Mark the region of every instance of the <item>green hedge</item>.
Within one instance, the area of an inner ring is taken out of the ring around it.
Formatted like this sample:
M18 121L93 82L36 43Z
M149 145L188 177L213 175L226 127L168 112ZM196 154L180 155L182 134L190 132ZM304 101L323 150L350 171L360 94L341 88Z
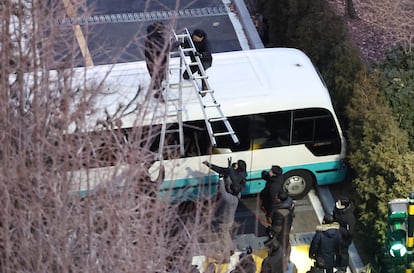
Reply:
M379 87L385 94L389 103L392 108L394 113L397 117L401 127L408 132L410 147L414 152L414 51L408 47L399 46L391 51L387 56L386 61L376 67L380 72L379 83Z
M377 66L371 71L361 62L358 51L349 42L342 18L334 14L323 0L287 0L271 1L261 0L258 8L269 21L270 46L283 46L299 48L308 54L325 79L337 112L344 127L348 141L348 157L353 173L352 182L357 191L355 197L358 208L358 235L359 245L368 246L366 251L373 255L384 246L388 202L393 199L407 197L410 191L414 191L414 155L409 146L414 140L412 112L412 84L414 84L412 73L413 64L412 57L400 58L409 51L401 51L389 56L388 63ZM390 268L382 266L385 273Z
M384 248L388 202L395 198L403 198L408 197L409 192L414 190L413 186L414 178L414 154L409 148L409 140L407 132L399 128L399 122L395 119L383 92L377 88L378 73L363 71L358 78L351 101L347 108L347 113L350 121L348 135L348 149L350 166L355 172L356 176L353 181L358 193L359 214L358 221L358 239L364 245L370 246L365 250L370 251L371 256L383 254L379 250ZM379 259L383 272L390 272L390 259Z

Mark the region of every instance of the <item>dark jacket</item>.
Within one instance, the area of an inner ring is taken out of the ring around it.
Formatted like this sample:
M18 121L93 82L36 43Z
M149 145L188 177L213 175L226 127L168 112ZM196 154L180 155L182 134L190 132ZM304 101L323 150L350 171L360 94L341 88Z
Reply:
M309 251L309 257L316 260L318 264L318 262L323 260L323 267L322 263L318 265L324 268L331 268L335 266L336 260L340 253L341 235L339 228L339 224L335 222L330 224L325 224L318 226L315 234L312 239Z
M163 32L160 33L156 31L156 27L153 23L147 27L147 34L145 42L145 50L144 52L146 59L147 66L151 77L155 71L155 66L158 65L165 66L167 62L168 53L170 49L169 48L169 41L165 36L165 33Z
M279 247L275 249L272 249L269 251L269 255L263 260L262 264L261 273L284 273L283 258L284 255L282 247Z
M196 50L199 54L200 60L202 62L204 69L211 67L212 63L212 53L210 41L208 40L207 35L203 30L198 29L197 32L199 32L198 35L202 35L204 38L201 42L197 42L193 41ZM191 52L190 55L192 62L196 61L194 53ZM188 48L189 46L188 42L184 43L184 47Z
M354 231L355 231L355 226L356 222L354 214L354 207L352 203L351 202L348 206L342 209L338 209L337 207L334 208L333 213L334 220L339 223L342 237L343 246L347 248L352 243Z
M266 212L267 215L269 216L271 212L273 207L276 207L280 204L276 201L276 197L280 194L279 193L283 191L282 187L283 181L283 177L282 175L272 176L269 175L269 172L263 171L262 174L262 179L266 180L265 188L260 192L260 198L262 202L262 206Z
M225 168L212 164L208 164L209 168L210 168L214 171L223 176L225 181L229 179L229 181L233 184L238 185L238 186L240 190L238 191L242 191L246 185L246 179L247 175L246 168L246 164L243 160L239 160L237 161L238 167L239 168L235 169L229 164L230 166Z
M272 208L272 226L279 226L287 228L288 233L289 232L291 228L293 221L293 207L294 207L292 198L288 196L286 200L282 201L278 206Z

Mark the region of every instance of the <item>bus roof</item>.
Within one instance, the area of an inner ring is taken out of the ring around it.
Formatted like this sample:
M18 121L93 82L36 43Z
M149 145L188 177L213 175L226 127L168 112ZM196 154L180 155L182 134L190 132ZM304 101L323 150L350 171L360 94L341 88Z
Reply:
M309 58L301 50L289 48L266 48L213 54L213 66L207 70L208 80L210 85L214 91L214 96L225 116L231 116L316 107L326 108L333 112L333 108L329 93L318 73ZM147 125L155 122L152 118L154 112L164 108L160 102L151 96L145 99L150 79L144 62L129 63L98 66L79 71L80 75L86 79L88 83L98 83L105 77L102 93L95 101L95 111L90 116L89 124L87 130L94 130L97 120L104 120L108 113L123 112L121 119L123 129L139 125ZM204 118L199 98L190 81L184 81L183 96L183 121L196 120L203 120ZM149 118L138 119L140 110L144 105L151 115ZM170 71L170 82L177 81L180 75L175 75ZM178 58L171 59L171 65L179 62ZM210 96L208 95L201 100L207 104ZM123 107L123 111L118 110Z

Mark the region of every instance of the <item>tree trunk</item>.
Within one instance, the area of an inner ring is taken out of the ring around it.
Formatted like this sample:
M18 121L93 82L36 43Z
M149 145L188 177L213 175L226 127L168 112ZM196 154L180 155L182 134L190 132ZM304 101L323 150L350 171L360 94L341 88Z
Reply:
M345 15L350 18L353 19L359 18L358 17L357 13L354 7L353 0L345 0Z

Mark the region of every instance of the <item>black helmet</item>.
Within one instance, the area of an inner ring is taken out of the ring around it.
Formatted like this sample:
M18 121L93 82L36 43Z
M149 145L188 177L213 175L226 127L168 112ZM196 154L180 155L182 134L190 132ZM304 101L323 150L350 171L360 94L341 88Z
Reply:
M323 219L323 223L326 224L330 224L334 222L334 219L332 214L328 213L326 214L325 215Z
M247 165L245 161L243 160L239 160L237 161L238 169L241 171L246 171Z
M201 38L205 38L207 36L205 32L203 30L199 29L195 29L192 34L193 35L195 35Z
M276 176L278 176L282 174L282 170L280 166L276 165L272 165L271 170Z

